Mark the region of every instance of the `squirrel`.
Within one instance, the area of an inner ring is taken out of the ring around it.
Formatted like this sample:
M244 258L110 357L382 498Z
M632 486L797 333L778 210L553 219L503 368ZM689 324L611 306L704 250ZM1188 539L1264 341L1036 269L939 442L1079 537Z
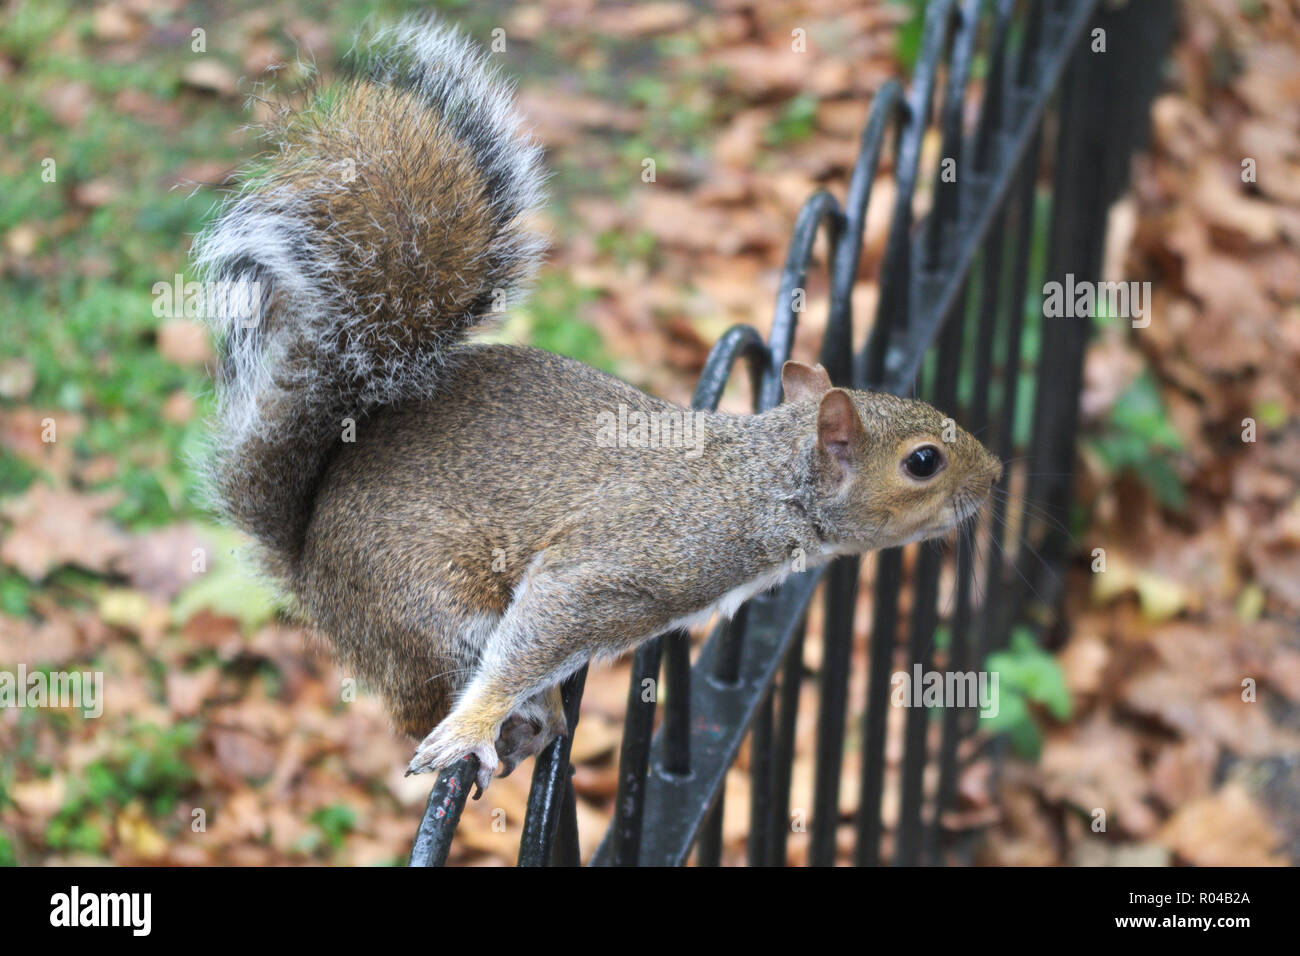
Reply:
M566 730L558 685L590 660L616 657L655 635L736 612L746 599L782 581L795 567L941 535L977 511L1002 471L998 460L942 413L917 400L834 387L823 367L786 362L781 372L784 401L759 415L686 411L572 359L533 348L471 341L474 328L520 299L546 244L527 224L543 197L542 149L521 128L510 86L461 32L431 19L406 19L357 42L344 77L268 124L275 147L196 238L192 252L198 274L213 282L258 284L257 314L209 316L219 349L212 451L205 475L217 509L256 541L264 567L314 628L329 636L341 661L382 693L397 729L419 742L407 773L434 771L477 756L477 794ZM692 423L696 444L646 441L646 429L612 429L619 422Z

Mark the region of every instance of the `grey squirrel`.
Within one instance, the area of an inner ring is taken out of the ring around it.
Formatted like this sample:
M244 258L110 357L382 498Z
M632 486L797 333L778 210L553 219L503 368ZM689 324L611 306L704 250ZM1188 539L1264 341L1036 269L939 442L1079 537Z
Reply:
M473 753L480 791L565 730L558 684L592 658L611 658L662 632L736 610L745 599L783 580L801 555L808 564L942 534L975 512L1002 471L996 458L932 407L918 401L834 387L822 367L785 363L783 404L758 416L687 412L576 361L533 348L469 343L467 332L518 298L545 245L524 223L544 193L540 148L521 131L510 88L463 35L432 20L412 18L359 43L351 75L279 117L270 131L277 146L194 243L195 266L210 282L259 283L264 308L250 320L218 315L213 326L221 351L210 485L220 509L259 543L266 568L334 645L343 663L383 693L398 729L421 739L408 772L438 771ZM601 440L611 415L637 413L666 421L691 413L700 446L690 451L649 442Z

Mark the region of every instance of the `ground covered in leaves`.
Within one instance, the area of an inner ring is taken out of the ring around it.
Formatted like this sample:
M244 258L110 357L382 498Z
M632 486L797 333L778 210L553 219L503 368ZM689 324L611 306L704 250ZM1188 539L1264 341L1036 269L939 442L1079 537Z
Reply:
M431 780L401 776L410 748L390 732L378 701L333 665L322 643L293 624L240 560L241 539L215 525L196 501L189 460L200 445L210 347L195 320L156 314L154 285L184 273L187 246L233 168L256 151L249 92L273 100L301 82L310 61L329 74L364 14L402 11L403 3L183 4L177 0L7 2L1 23L0 280L0 668L104 674L103 716L34 707L0 709L0 863L389 864L405 858ZM1030 675L1028 756L971 765L950 827L976 833L974 860L995 863L1279 864L1300 859L1300 212L1300 25L1286 0L1207 0L1187 5L1165 92L1153 107L1153 144L1112 215L1106 278L1152 282L1151 326L1103 323L1088 358L1080 505L1069 584L1070 639L1048 656L1031 647L1009 664ZM503 68L520 79L522 107L548 150L555 199L546 216L554 247L533 301L508 319L500 335L580 357L668 398L686 401L710 344L735 321L768 326L786 242L800 204L817 187L842 196L873 93L915 57L915 3L716 3L708 13L675 1L620 7L583 0L525 5L444 4L484 44L504 28ZM581 845L590 853L609 819L627 662L592 670L574 750ZM530 765L467 808L453 861L507 864L516 852ZM894 183L887 162L874 191L855 302L860 323L872 314ZM818 644L810 640L791 808L810 806ZM728 776L727 859L743 858L748 757ZM858 743L869 611L864 593L854 653L849 748ZM824 326L826 287L812 279L796 351L812 359ZM844 773L845 860L859 774L852 749ZM898 814L892 783L884 804L887 824ZM793 833L792 860L806 854L806 835ZM896 770L902 747L891 731L889 763ZM793 30L806 31L806 53L792 51Z

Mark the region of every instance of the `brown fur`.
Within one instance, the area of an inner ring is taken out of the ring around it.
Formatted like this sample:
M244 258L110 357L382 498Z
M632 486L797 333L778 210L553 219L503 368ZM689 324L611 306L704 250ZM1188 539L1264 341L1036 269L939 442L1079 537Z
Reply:
M525 280L538 243L521 225L539 186L535 147L515 137L515 125L481 63L453 33L418 22L398 29L399 55L282 122L279 153L199 243L198 259L215 278L255 277L269 282L269 306L256 329L220 326L226 364L214 486L224 510L266 548L268 565L333 642L345 664L385 695L398 728L425 739L410 769L437 769L473 752L483 787L495 768L511 769L563 729L557 684L589 659L622 653L641 640L720 608L728 612L752 592L809 563L936 534L954 525L985 495L1001 468L978 443L924 403L832 388L824 370L788 362L782 376L788 402L760 416L699 415L700 444L689 448L605 442L602 423L622 413L689 414L582 364L532 348L464 345L464 333ZM946 467L924 482L908 477L901 464L920 442L942 448Z
M461 648L453 635L468 613L504 613L516 586L533 563L572 585L573 597L538 626L536 662L520 662L519 670L549 675L564 659L617 653L674 619L704 608L721 594L788 560L797 547L809 552L823 545L903 539L944 518L942 510L959 488L982 497L997 471L996 462L963 432L946 483L919 492L896 476L901 445L923 434L940 441L943 417L923 404L878 394L848 393L862 420L851 450L858 481L871 486L841 499L832 491L842 480L817 443L817 394L760 416L706 415L704 453L695 459L673 448L606 448L597 446L597 418L622 403L645 412L673 410L669 405L578 363L536 350L492 345L465 349L449 371L444 393L427 402L381 411L360 426L356 443L340 449L319 492L296 587L313 619L335 639L347 662L388 695L400 728L419 735L441 722L477 664L477 649Z

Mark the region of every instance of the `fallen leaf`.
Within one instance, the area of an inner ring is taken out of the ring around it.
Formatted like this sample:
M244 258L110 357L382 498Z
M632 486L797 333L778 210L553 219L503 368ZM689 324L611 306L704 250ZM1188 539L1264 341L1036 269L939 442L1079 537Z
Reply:
M133 801L118 814L114 824L116 837L119 845L134 859L145 861L155 860L167 854L169 847L167 839L156 829L145 815L138 802Z
M188 85L200 90L226 95L235 94L237 87L236 75L222 62L210 56L205 56L188 64L182 71L182 79Z
M181 365L202 365L210 362L213 358L213 353L206 330L197 320L184 318L172 318L163 323L158 330L158 350L162 356Z
M73 565L98 573L106 573L125 552L128 540L115 526L102 517L103 512L119 500L120 493L81 494L64 489L55 489L37 481L24 495L0 505L0 513L13 525L0 548L0 560L19 571L31 581L42 581L56 566Z
M270 776L275 767L276 751L270 744L253 734L242 730L214 727L209 734L218 763L222 770L232 776L251 781L264 779Z
M24 359L7 359L0 362L0 397L20 402L29 395L35 384L35 371L31 363ZM17 229L10 232L11 239Z
M1159 832L1158 839L1173 850L1184 862L1199 866L1286 866L1288 861L1279 850L1281 841L1263 811L1241 784L1232 781L1215 793L1179 808Z
M47 778L13 783L8 788L9 795L20 811L34 821L43 823L53 817L63 805L67 792L65 776L59 774L55 774Z
M617 751L622 739L622 724L605 717L598 713L582 714L578 722L572 745L570 758L572 763L579 764L594 762Z

